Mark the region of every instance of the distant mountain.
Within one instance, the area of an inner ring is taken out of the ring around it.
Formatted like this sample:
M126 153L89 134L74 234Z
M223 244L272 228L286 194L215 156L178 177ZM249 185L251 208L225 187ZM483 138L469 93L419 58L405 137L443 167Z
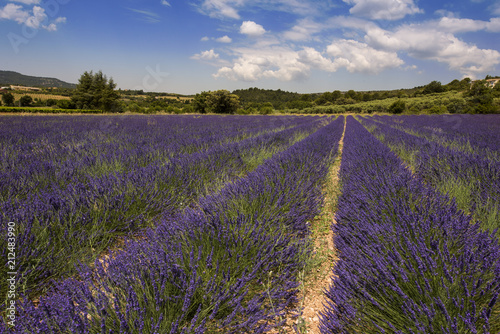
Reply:
M12 71L4 71L0 70L0 85L18 85L34 87L46 87L69 88L75 88L77 84L68 83L58 79L54 78L41 77L29 76L25 75Z

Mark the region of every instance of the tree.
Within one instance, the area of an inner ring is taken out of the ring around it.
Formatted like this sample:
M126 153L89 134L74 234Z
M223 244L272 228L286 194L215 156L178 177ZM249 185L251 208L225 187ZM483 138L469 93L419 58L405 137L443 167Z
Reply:
M54 99L49 99L47 100L46 101L46 106L52 106L57 105L57 101Z
M32 97L28 95L25 95L20 98L20 106L25 107L30 107L33 102L33 101Z
M347 91L344 95L346 98L350 98L354 100L356 100L358 94L353 90L351 90Z
M440 93L445 91L446 90L445 87L442 86L441 82L437 81L432 81L432 82L425 86L422 92L423 94Z
M71 99L78 109L92 109L101 110L109 112L117 112L121 111L121 107L118 101L120 97L119 93L115 91L116 85L111 77L109 80L101 71L94 74L91 70L90 72L86 72L81 76Z
M193 105L195 112L204 114L208 112L207 107L206 101L208 96L210 95L210 92L202 92L200 93L195 95L193 102Z
M211 92L207 95L206 100L206 107L207 111L215 113L232 114L236 112L239 107L239 98L237 95L233 94L226 90L216 90L218 91Z
M463 95L467 97L468 104L477 112L481 114L490 113L495 111L495 107L493 104L493 94L492 89L488 88L485 80L478 80L473 83L468 93Z
M388 111L394 114L400 114L406 110L406 103L404 100L400 99L398 99L389 106Z
M4 105L9 106L13 106L14 104L14 95L12 93L8 92L2 94L2 101Z

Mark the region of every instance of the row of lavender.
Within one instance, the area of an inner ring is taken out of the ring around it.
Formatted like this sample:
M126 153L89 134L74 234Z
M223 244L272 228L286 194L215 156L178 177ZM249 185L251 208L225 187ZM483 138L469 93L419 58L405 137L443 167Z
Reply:
M343 118L334 121L269 159L242 178L229 183L218 191L199 200L196 208L188 209L172 219L165 220L156 228L149 229L141 240L128 242L122 250L111 253L109 257L95 263L95 269L81 268L78 279L68 279L60 282L36 305L26 300L21 307L16 333L200 333L211 331L230 333L261 333L282 325L283 314L295 303L298 285L297 274L302 268L309 249L307 222L319 212L322 200L322 185L336 153L343 128Z
M499 128L500 118L496 115L488 115L488 118L480 117L467 120L468 124L477 124L478 128L483 130L480 136L475 136L475 132L468 133L463 131L456 121L461 119L454 116L449 118L437 117L408 118L404 117L393 118L385 117L375 117L371 120L367 118L362 120L363 123L373 127L372 131L407 162L418 176L437 189L455 199L459 208L471 214L475 220L481 223L482 227L491 231L497 230L500 236L500 160L495 159L495 151L490 148L498 150L499 137L496 130L487 130L489 126L495 129ZM429 128L434 132L433 137L427 137ZM455 143L465 141L467 145L456 146ZM455 123L456 129L450 129L449 124ZM471 127L463 125L466 129Z
M475 223L447 197L426 184L406 167L394 152L378 140L353 118L349 116L346 130L340 176L343 187L337 214L337 224L332 226L340 259L334 268L332 285L327 293L328 307L322 314L321 327L323 333L498 333L500 329L500 310L497 301L500 290L500 246L497 238L487 232L482 232L479 225Z
M321 118L250 118L244 123L237 118L208 117L201 119L181 117L130 117L124 118L88 116L84 117L24 117L2 118L2 153L6 157L1 174L0 228L2 235L0 246L2 257L7 259L7 222L15 222L17 239L16 265L17 281L20 290L33 296L43 291L51 280L72 274L78 262L89 263L111 245L118 236L126 236L154 223L162 217L166 219L189 205L199 197L227 182L250 171L266 157L285 149L303 136L324 125ZM96 132L95 128L109 122L113 124ZM0 297L4 300L7 287L2 285ZM3 282L7 277L7 272L2 270L0 276Z
M497 115L436 115L434 116L409 116L389 118L390 117L381 117L387 122L393 124L397 124L405 128L412 130L431 139L443 140L460 147L466 148L471 151L489 156L493 156L500 157L500 126L500 117ZM496 152L496 155L491 154Z

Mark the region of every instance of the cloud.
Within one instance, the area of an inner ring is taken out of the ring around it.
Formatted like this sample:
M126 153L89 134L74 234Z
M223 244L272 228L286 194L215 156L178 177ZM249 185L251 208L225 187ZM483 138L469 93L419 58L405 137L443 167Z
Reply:
M33 5L40 4L40 0L8 0L12 2L17 2L22 3L26 5Z
M216 39L217 42L224 43L231 43L232 41L232 39L228 36L226 35L222 37Z
M134 9L132 8L126 8L129 10L136 13L140 14L139 20L149 23L157 23L161 21L159 15L153 12L145 10Z
M214 60L219 58L219 54L215 53L213 49L205 51L204 51L198 54L193 55L191 58L191 59L202 60Z
M263 26L256 23L252 21L244 21L240 27L240 33L243 34L253 37L261 36L262 35L266 33L266 31L263 27Z
M233 7L244 3L244 0L204 0L201 6L201 11L211 17L239 19L240 17L237 10Z
M239 10L246 9L253 9L257 8L261 10L272 11L279 11L304 16L312 15L313 16L324 12L324 9L332 7L331 1L309 0L202 0L198 8L200 12L211 17L218 18L241 19L239 12Z
M23 7L15 4L9 3L4 8L0 8L0 19L13 20L20 24L23 24L28 27L34 29L38 29L42 28L48 31L57 31L57 24L66 22L66 18L62 17L58 17L53 21L49 23L48 21L48 17L43 8L39 6L34 6L31 11L23 9Z
M21 24L25 23L26 21L30 16L28 12L24 10L22 6L14 4L7 4L4 8L0 9L0 19L14 20L15 21Z
M39 29L42 24L46 19L47 21L47 16L44 9L38 6L34 6L33 9L33 15L29 17L28 18L25 23L27 26L35 29Z
M494 15L500 15L500 1L498 1L495 3L491 6L490 5L489 11Z
M477 31L482 30L486 28L487 22L478 20L467 19L463 19L451 17L442 17L438 23L438 27L442 30L454 33L461 32L466 32Z
M486 25L486 30L492 32L500 32L500 18L492 18Z
M442 18L437 22L436 29L445 32L456 33L482 31L483 30L491 32L500 32L500 18L492 18L488 21L458 18L454 17L447 16ZM429 26L433 25L431 23Z
M334 58L333 65L338 68L342 67L346 68L350 73L359 72L369 74L377 74L387 69L399 67L405 63L398 57L396 52L378 50L369 46L365 43L363 43L353 40L340 39L335 41L327 47L327 54Z
M404 18L405 16L424 12L416 6L412 0L343 0L346 4L355 5L350 9L350 13L357 16L366 17L375 20L398 20Z
M298 52L300 62L309 66L315 68L329 72L333 72L337 71L338 67L331 59L326 58L318 51L313 48L309 47L304 47L303 50Z
M306 78L309 74L310 66L301 62L298 53L290 48L278 46L272 46L265 48L243 48L232 51L241 55L233 62L232 66L227 66L220 68L214 77L218 78L223 77L231 80L252 81L256 81L262 78L274 78L284 81L298 80Z
M161 0L161 3L162 5L170 7L171 5L168 1L164 0Z
M459 71L465 75L472 76L494 70L495 66L500 63L500 52L495 50L483 49L479 49L476 45L470 44L460 40L451 33L446 31L441 31L432 24L416 24L412 25L404 25L398 28L393 32L386 31L379 28L368 31L365 37L365 41L371 46L379 49L397 51L404 51L413 58L432 60L448 64L450 69Z
M314 34L321 32L325 27L324 25L316 22L308 18L298 20L298 23L290 30L283 33L283 37L288 40L299 41L303 41L310 40Z
M201 41L204 42L208 41L211 39L209 37L205 36L201 38Z

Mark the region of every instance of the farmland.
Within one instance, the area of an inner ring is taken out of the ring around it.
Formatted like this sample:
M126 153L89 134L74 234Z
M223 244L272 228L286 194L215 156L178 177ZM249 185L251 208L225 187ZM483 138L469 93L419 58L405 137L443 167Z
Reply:
M317 217L330 210L328 223L337 259L329 260L331 284L324 287L324 310L318 310L316 328L325 333L500 333L500 242L500 117L496 115L377 116L323 116L70 115L64 116L1 116L0 121L0 165L1 257L13 267L0 273L3 283L15 276L15 286L1 284L1 333L303 333L314 326L301 316L304 306L299 297L304 281L314 280L310 267L319 252L315 244ZM329 183L332 167L340 164L338 194L332 194ZM326 206L324 198L335 196L336 206ZM15 327L7 306L15 303Z

